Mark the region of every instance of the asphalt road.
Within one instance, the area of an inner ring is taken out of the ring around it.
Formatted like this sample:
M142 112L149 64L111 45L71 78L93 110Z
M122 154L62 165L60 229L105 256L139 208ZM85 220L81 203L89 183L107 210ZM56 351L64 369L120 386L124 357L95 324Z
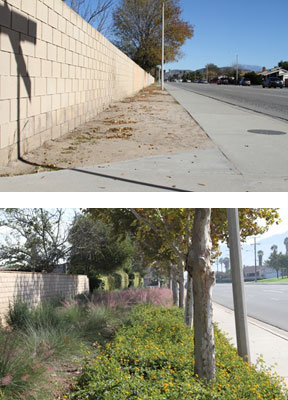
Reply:
M262 88L262 86L254 86L248 87L228 85L207 84L189 83L171 83L171 85L179 87L183 89L207 96L216 99L251 110L256 111L271 116L283 119L288 121L288 88L279 89L281 88Z
M245 292L248 316L252 317L281 329L288 331L288 285L277 285L245 284ZM232 284L216 284L213 290L213 300L218 303L229 308L233 309Z

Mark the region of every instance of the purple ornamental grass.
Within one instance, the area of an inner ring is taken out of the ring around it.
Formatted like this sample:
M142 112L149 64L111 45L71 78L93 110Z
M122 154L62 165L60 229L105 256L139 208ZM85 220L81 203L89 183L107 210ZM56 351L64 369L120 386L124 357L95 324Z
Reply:
M10 374L6 376L3 378L2 377L1 383L3 386L7 386L10 385L11 381L12 383L12 375Z
M109 307L114 309L118 306L123 307L128 307L133 306L139 304L143 304L147 303L159 306L171 306L173 302L172 299L172 293L170 289L164 288L152 288L154 289L146 288L141 289L131 289L115 291L98 291L93 294L91 301L94 305L105 305Z

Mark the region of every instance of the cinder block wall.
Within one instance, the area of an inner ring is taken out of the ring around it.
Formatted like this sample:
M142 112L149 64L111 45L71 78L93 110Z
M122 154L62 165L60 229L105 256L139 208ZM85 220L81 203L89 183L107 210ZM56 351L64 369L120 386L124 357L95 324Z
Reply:
M0 322L6 314L9 308L9 303L13 303L15 299L19 298L31 305L38 305L41 301L58 297L65 297L72 296L89 291L89 282L87 276L83 275L48 274L36 273L14 272L0 272Z
M6 165L9 161L17 158L17 151L23 154L41 145L45 140L57 138L80 124L92 119L112 102L134 94L141 89L153 83L154 79L131 60L60 0L0 0L0 165ZM16 142L21 143L18 150Z

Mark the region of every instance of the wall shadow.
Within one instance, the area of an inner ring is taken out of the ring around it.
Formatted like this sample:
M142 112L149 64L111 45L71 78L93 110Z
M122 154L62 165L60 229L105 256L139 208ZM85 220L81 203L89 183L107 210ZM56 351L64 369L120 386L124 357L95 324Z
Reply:
M87 174L110 179L117 181L135 184L163 190L179 192L190 192L192 191L182 189L165 186L150 183L146 182L140 181L114 176L94 172L75 168L70 169L74 171Z
M21 78L23 82L30 101L31 103L31 81L21 46L21 42L27 41L35 45L37 41L37 23L8 7L7 0L4 0L4 5L0 5L0 15L4 16L5 20L10 21L8 30L5 32L5 27L1 31L1 35L6 34L8 35L14 54L17 66L17 156L18 160L25 161L22 157L21 150L21 138L20 109L20 100L21 96L20 87ZM18 39L15 40L15 35L12 34L18 31L10 30L13 20L17 20L19 26L28 26L28 34L19 33Z

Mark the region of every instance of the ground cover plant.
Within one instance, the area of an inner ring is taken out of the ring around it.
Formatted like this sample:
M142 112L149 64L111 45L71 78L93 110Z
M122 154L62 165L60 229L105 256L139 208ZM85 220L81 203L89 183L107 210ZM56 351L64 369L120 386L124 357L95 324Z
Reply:
M7 318L8 327L0 329L0 399L11 400L9 399L46 400L60 398L60 394L63 390L63 376L64 368L68 371L75 370L77 374L82 365L83 350L92 354L96 351L93 344L96 340L103 345L111 340L116 329L120 328L128 318L131 306L136 304L148 302L156 304L167 304L167 298L171 300L171 294L168 290L156 289L140 289L138 290L116 291L110 294L81 295L76 298L63 301L46 302L36 307L32 308L20 301L16 302L10 309Z
M177 308L168 308L149 306L136 306L132 312L128 323L118 330L112 342L96 346L97 354L93 359L86 358L83 371L72 392L65 394L64 399L93 400L173 400L179 399L208 400L218 399L225 400L245 399L282 400L286 399L287 392L280 378L261 365L257 367L243 361L237 354L235 349L230 345L229 340L215 327L215 338L217 374L216 381L206 383L193 374L193 335L189 329L183 322L183 311Z

